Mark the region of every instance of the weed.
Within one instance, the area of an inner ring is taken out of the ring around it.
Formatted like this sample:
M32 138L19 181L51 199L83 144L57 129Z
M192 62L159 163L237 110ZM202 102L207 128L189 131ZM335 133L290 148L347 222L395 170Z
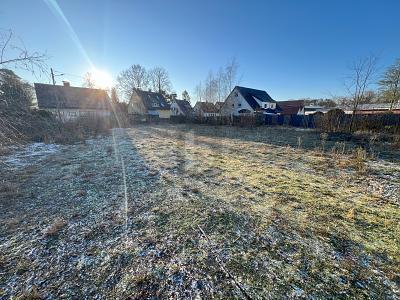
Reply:
M87 192L84 190L80 190L77 192L77 196L79 197L83 197L86 196Z
M366 169L366 163L367 155L367 151L361 147L357 147L353 152L353 156L352 160L354 168L360 173L365 173Z
M43 299L42 295L39 293L38 289L34 286L29 290L24 292L16 297L16 300L39 300Z
M346 218L349 220L353 221L355 217L355 212L354 208L350 208L346 214Z
M326 132L322 132L320 135L321 143L322 150L324 153L325 149L326 142L328 138L328 134Z
M58 218L54 220L54 221L51 225L44 230L44 235L47 237L51 237L57 235L67 224L67 223L64 219L60 218Z
M14 183L3 180L2 181L0 185L0 193L4 193L8 194L10 193L17 192L18 190L18 185Z
M302 137L300 136L298 137L297 138L297 147L300 149L302 145Z

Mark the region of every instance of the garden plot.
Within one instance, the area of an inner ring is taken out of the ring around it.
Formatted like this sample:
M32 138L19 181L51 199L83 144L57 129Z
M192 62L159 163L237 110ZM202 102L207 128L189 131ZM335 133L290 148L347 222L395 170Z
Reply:
M81 144L60 147L57 152L44 157L39 163L26 165L12 170L1 169L3 181L0 193L0 297L33 296L51 299L88 297L93 298L145 299L188 298L290 298L363 297L395 299L400 296L400 239L400 210L398 198L400 166L397 162L356 160L348 153L322 152L319 135L312 132L269 128L245 129L226 127L175 125L153 125L113 131L113 135ZM325 147L331 149L334 145L327 140Z

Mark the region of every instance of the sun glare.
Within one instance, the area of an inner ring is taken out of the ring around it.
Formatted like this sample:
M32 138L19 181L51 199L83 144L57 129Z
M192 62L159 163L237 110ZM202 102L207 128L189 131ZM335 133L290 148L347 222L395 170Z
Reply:
M110 88L112 86L113 82L113 80L109 73L108 73L105 71L100 70L96 69L93 69L91 72L94 83L97 87L104 89Z

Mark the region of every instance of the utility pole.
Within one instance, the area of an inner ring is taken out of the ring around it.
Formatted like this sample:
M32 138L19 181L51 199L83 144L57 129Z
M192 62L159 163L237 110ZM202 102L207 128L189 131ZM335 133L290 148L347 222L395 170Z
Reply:
M51 69L51 74L53 85L57 84L56 83L55 81L55 77L52 67Z

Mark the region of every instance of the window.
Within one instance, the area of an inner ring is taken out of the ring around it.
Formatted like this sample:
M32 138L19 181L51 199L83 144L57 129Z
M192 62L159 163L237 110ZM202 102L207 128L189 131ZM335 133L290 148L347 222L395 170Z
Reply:
M264 108L267 108L267 104L264 104Z
M235 93L235 97L238 97L238 93L236 91Z
M232 103L232 107L234 107L234 103Z
M241 107L241 103L240 104L239 102L238 107Z

